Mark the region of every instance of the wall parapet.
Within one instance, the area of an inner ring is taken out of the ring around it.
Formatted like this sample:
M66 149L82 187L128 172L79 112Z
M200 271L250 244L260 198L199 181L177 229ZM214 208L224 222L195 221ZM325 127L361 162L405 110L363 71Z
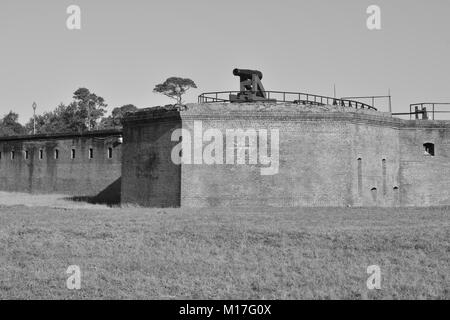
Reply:
M42 134L37 135L0 137L0 190L11 192L49 193L64 194L74 199L83 199L87 201L116 204L120 202L121 172L122 153L121 149L122 143L122 130L103 130L78 133Z
M122 129L112 129L110 130L103 130L89 131L81 133L66 133L44 134L28 135L12 136L8 136L0 137L0 142L15 141L29 141L42 140L65 139L82 138L101 137L114 136L118 136L122 135Z

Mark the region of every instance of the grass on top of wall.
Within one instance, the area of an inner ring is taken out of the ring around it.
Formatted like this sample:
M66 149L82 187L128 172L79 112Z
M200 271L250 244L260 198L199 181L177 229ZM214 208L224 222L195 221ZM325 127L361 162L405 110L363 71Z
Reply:
M9 206L0 206L0 299L130 299L397 299L425 299L450 298L449 286L450 228L448 208L412 209L334 209L329 208L238 210L212 209L193 210L128 208L85 209ZM366 286L368 276L366 272L368 265L379 265L381 269L381 290L368 290ZM81 267L81 290L66 289L67 269L71 264Z

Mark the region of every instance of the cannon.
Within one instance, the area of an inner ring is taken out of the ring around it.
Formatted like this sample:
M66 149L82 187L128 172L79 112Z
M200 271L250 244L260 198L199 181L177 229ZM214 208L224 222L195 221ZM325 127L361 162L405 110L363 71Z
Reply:
M257 70L239 69L235 68L233 71L233 75L235 76L239 76L241 78L241 82L244 78L244 80L251 80L253 76L254 75L255 75L260 79L258 80L262 80L263 76L262 72L261 72Z
M233 75L240 77L240 91L237 95L231 94L229 98L230 102L255 102L260 101L273 102L277 101L274 99L270 99L266 96L266 92L261 82L263 75L259 70L237 69L237 68L233 70Z

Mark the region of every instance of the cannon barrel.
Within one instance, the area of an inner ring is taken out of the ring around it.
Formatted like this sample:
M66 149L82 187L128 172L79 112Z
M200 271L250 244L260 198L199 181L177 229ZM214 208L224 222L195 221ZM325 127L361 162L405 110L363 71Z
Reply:
M261 71L255 70L241 69L235 68L233 71L233 75L242 77L250 79L253 77L251 76L256 74L259 78L261 81L263 77L263 75Z

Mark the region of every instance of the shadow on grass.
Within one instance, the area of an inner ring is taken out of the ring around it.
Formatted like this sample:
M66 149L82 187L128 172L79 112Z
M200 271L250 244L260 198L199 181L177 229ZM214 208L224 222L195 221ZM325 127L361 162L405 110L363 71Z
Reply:
M103 190L98 194L94 196L72 196L64 198L64 200L72 201L77 202L83 202L91 204L99 204L106 205L111 207L120 205L121 195L121 178L119 178Z

